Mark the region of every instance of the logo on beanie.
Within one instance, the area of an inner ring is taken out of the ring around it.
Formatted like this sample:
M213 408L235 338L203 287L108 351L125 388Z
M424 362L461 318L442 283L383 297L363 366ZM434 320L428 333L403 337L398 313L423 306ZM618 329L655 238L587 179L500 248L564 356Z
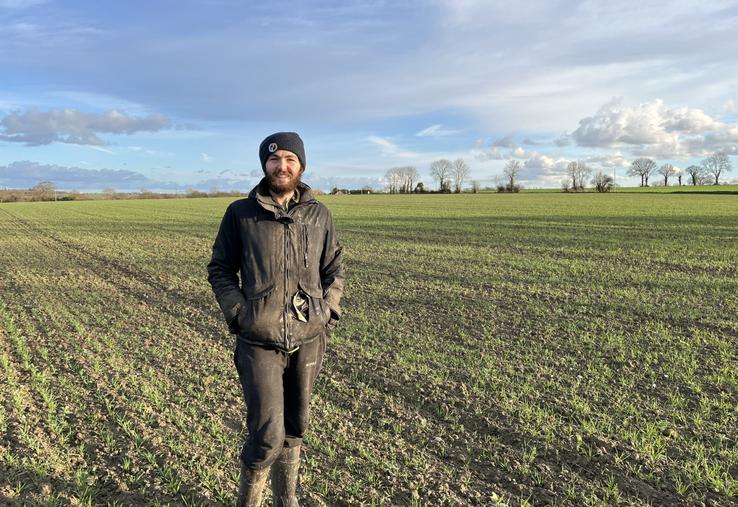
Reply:
M268 147L268 151L271 153L273 153L277 151L278 147L276 143L271 143Z

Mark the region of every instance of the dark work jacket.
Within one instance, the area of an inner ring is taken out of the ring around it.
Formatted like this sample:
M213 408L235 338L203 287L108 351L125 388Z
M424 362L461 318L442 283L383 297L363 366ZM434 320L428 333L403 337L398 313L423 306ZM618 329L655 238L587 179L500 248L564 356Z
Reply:
M316 337L328 327L334 327L341 315L340 304L344 283L341 247L336 237L332 217L328 209L313 197L311 188L301 182L298 186L300 200L287 210L276 204L270 196L266 180L262 180L246 198L235 201L227 208L213 246L211 260L207 267L209 281L231 332L238 335L240 340L290 351ZM307 297L306 322L298 319L292 309L293 296L299 291Z

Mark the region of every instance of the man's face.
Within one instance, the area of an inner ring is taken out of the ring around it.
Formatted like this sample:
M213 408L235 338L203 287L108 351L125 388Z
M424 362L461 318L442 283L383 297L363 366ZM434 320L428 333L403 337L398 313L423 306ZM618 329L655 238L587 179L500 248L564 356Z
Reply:
M278 150L268 156L265 164L266 174L271 191L277 194L285 194L291 191L294 191L300 179L302 172L302 168L298 157L294 153L284 150Z

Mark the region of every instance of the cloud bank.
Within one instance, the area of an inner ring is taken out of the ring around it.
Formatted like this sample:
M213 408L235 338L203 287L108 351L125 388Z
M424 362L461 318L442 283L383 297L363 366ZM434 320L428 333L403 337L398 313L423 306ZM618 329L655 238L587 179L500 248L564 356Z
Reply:
M183 182L160 181L150 178L139 172L128 170L98 169L88 169L51 164L42 164L31 161L18 161L5 165L0 165L0 187L24 189L30 188L42 181L52 181L58 190L100 191L107 188L111 188L117 191L138 191L142 190L170 192L177 191L181 192L190 189L205 191L218 190L238 190L244 192L250 191L264 175L260 172L255 170L249 173L239 173L229 170L223 170L217 176L191 183ZM326 176L307 174L304 179L306 183L315 188L328 191L335 187L342 188L371 188L375 190L381 189L383 185L381 179L357 176ZM197 174L205 174L205 170L199 170Z
M165 188L168 184L153 180L138 172L127 170L100 169L94 170L50 164L41 164L30 161L16 161L4 166L0 166L0 186L12 188L29 188L42 181L52 181L59 189L68 190L98 190L109 187L119 190L139 190L143 188Z
M109 143L100 138L97 134L132 134L145 131L152 132L168 128L171 122L166 116L157 114L140 117L132 117L123 112L116 110L100 113L91 113L73 109L59 109L61 110L14 112L7 115L0 120L0 141L24 143L28 146L46 145L56 142L70 144L101 146Z
M633 107L624 106L621 99L616 98L603 105L595 115L583 118L579 122L579 127L571 133L571 137L579 147L602 148L627 148L635 155L669 159L701 157L717 151L723 151L730 154L738 154L738 124L723 123L711 117L701 110L687 107L669 108L659 99Z

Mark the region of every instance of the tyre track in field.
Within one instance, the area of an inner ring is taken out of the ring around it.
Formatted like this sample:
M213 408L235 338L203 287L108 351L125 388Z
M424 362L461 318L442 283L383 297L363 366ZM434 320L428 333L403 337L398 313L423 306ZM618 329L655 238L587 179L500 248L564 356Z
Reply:
M221 321L217 304L205 307L201 299L182 292L171 289L149 275L133 269L122 262L111 262L112 268L107 267L108 259L102 255L76 249L76 244L53 235L46 236L44 230L10 214L26 231L34 235L34 239L54 251L58 250L57 246L61 245L70 258L75 259L80 267L90 271L110 284L123 295L130 297L154 310L150 312L154 317L159 313L164 313L177 322L184 324L195 332L200 343L215 344L217 358L223 357L230 365L230 357L233 345L232 339L224 338L218 328ZM198 353L191 338L187 338L188 333L167 333L167 348L173 349L183 364L200 364ZM146 365L167 370L176 377L171 380L181 386L191 383L192 368L183 368L178 371L173 371L169 368L171 360L167 355L155 352L146 356ZM24 310L29 321L33 323L39 336L48 338L48 333L39 319L32 314L35 299L33 293L14 283L16 294L24 293L25 297L18 298L19 304ZM130 332L136 334L138 328L136 323L127 322ZM126 277L133 283L142 285L144 289L132 287L125 283ZM146 287L153 288L153 291L146 291ZM80 305L85 306L85 302L81 300ZM190 303L184 305L180 300ZM147 332L141 330L142 336Z
M115 412L127 415L129 399L143 401L149 409L155 410L151 403L137 391L122 392L116 385L122 378L117 376L110 377L110 371L99 377L98 372L106 372L105 368L95 368L99 361L90 361L90 357L103 358L103 354L87 349L84 344L63 339L51 357L58 358L64 355L64 360L50 363L44 354L39 355L37 350L32 351L32 363L44 371L61 373L64 378L83 392L94 394L88 399L76 399L74 404L77 408L65 414L66 423L75 430L71 436L73 446L84 445L85 459L91 463L102 464L100 480L97 486L96 500L105 499L142 501L145 497L140 490L123 493L116 483L121 475L121 459L129 452L137 453L129 437L101 400L108 399ZM154 468L145 475L147 482L155 482L169 465L174 451L161 441L157 425L152 428L140 422L146 413L142 412L130 420L141 436L142 448L156 450L156 461L150 465ZM28 301L37 301L39 296L12 279L1 279L6 287L10 287L15 309L20 312L24 327L47 343L51 339L46 325L31 311L35 306ZM60 243L64 246L64 253L58 255L62 258L73 243L45 236L43 230L9 214L17 229L31 235L38 244L57 251ZM95 429L99 427L95 420L104 420L104 425L112 434L119 452L109 455L102 452L100 438ZM196 480L183 482L179 493L203 505L214 505L213 500L202 496ZM39 414L44 414L43 405L32 390L33 405L29 412L39 424L33 425L48 430ZM31 469L20 468L13 473L20 478L33 477ZM178 499L170 494L156 490L157 498L169 501ZM52 477L40 476L35 478L45 483L63 484ZM129 295L134 292L124 285L113 284L116 288ZM23 449L19 438L12 438L16 449ZM170 422L169 427L176 435L180 429ZM59 398L69 402L64 393L60 393ZM68 256L79 261L84 256ZM105 277L104 272L94 271L100 276ZM65 488L61 491L74 491L74 488ZM152 364L162 360L157 357ZM16 358L11 354L12 364ZM144 459L138 456L139 463ZM183 456L173 457L182 460ZM98 415L90 417L93 412ZM123 356L117 353L120 360Z
M57 397L66 405L75 408L64 412L64 418L71 431L69 435L69 445L62 446L61 455L67 457L70 450L83 447L84 462L97 468L94 498L96 502L115 500L119 502L125 500L126 505L141 504L154 493L158 500L177 501L177 497L165 492L161 488L154 490L122 490L121 481L129 480L131 474L126 474L121 464L124 458L134 458L141 471L140 480L152 485L160 479L162 473L170 464L171 450L159 441L157 433L148 431L141 412L133 412L137 417L130 417L129 399L114 385L121 379L94 367L96 363L73 347L69 349L67 341L59 351L65 351L62 371L68 385L73 385L79 390L58 392ZM55 487L57 493L74 493L79 487L72 482L66 482L56 475L45 474L39 475L35 469L23 466L11 471L16 480L30 480L35 484L43 484ZM44 409L33 389L31 393L36 403L22 414L22 418L34 421L35 437L41 436L39 431L43 431L44 445L51 443L49 430L42 416ZM204 505L213 505L211 500L202 496L196 482L191 481L181 484L180 493ZM102 426L113 435L116 451L109 453L104 450L99 431ZM50 364L35 352L32 364L55 377L56 362ZM140 433L140 442L135 444L130 436L121 425L120 415ZM145 461L141 456L140 448L154 450L157 459L153 462ZM11 441L22 456L28 452L16 434ZM20 500L32 499L35 492L30 488ZM101 354L93 354L94 358L101 358Z
M112 285L122 293L166 313L176 321L184 323L202 336L209 337L231 349L232 343L223 343L222 336L216 325L208 324L214 320L220 322L217 304L209 304L185 292L169 287L149 274L122 261L107 257L103 254L89 250L78 244L62 238L56 234L10 212L2 208L2 210L32 238L50 249L58 252L61 245L63 253L58 255L78 260L77 265L92 272ZM136 288L121 282L126 278L151 290L147 291Z
M113 351L104 354L99 350L90 350L73 339L56 342L54 353L48 357L65 360L49 362L45 355L34 349L32 363L43 371L50 372L53 378L64 377L66 385L74 385L77 390L71 393L66 390L58 392L58 397L64 404L75 408L64 415L67 425L75 430L70 434L72 448L84 445L85 462L99 466L95 500L119 500L125 496L120 489L120 480L127 476L120 464L125 457L135 456L139 467L143 463L145 478L148 483L154 483L171 463L171 459L181 460L190 457L179 454L172 458L173 452L162 440L162 431L179 433L181 425L169 423L169 430L144 422L149 415L146 408L137 407L131 419L130 400L143 401L148 409L155 410L148 399L143 398L139 390L128 390L122 386L131 375L117 368L107 369L103 366L113 354L118 362L124 361L125 352ZM183 482L180 493L205 505L213 505L212 500L202 497L197 480ZM112 453L104 452L99 431L100 423L113 435L116 451ZM135 444L119 421L121 414L139 433L141 441ZM155 463L144 461L138 449L155 449L156 459ZM24 325L18 329L38 326L36 317L29 315L18 323ZM27 413L39 420L38 415L44 413L43 404L38 401ZM144 495L140 490L125 494L139 499L139 503L151 495L151 489ZM18 469L19 479L34 477L32 469ZM155 490L158 500L177 500L171 494ZM47 483L58 483L54 478L44 476L35 478ZM23 449L19 439L15 438L15 448ZM34 424L35 427L46 427L41 417L41 424ZM147 462L153 469L147 471Z
M187 310L193 307L181 304L176 298L181 292L169 293L167 287L147 276L137 276L138 273L119 262L113 270L104 266L106 258L100 255L92 256L83 254L68 256L77 260L80 267L90 271L110 284L122 294L153 308L152 315L163 312L178 322L186 324L208 343L213 343L219 352L214 352L220 357L229 358L232 348L232 342L228 339L224 340L217 328L218 322L216 311L202 308L201 303L197 298L187 297L194 304L195 316L187 315ZM46 340L50 339L48 332L43 323L33 312L38 296L14 280L8 280L13 287L12 293L16 296L17 305L22 308L28 321L33 324L36 334ZM148 366L169 371L173 382L178 385L187 385L191 383L192 367L173 370L169 367L171 362L170 354L162 354L155 351L144 356ZM198 352L192 346L192 340L187 338L185 333L167 333L167 348L173 349L183 364L201 364L197 359ZM58 250L57 245L62 244L66 253L78 253L72 248L75 244L56 238L47 238L40 228L31 226L27 222L11 215L24 230L34 235L38 242L53 251ZM154 287L158 293L166 294L168 298L159 298L152 296L151 292L128 286L123 283L127 272L131 281L147 287ZM138 333L138 324L125 322L131 333ZM91 258L96 261L93 265L83 262ZM84 307L87 303L83 300L78 303ZM182 339L178 344L172 340ZM208 319L212 319L213 325L208 323ZM67 331L74 332L70 327ZM142 330L142 336L146 333Z

